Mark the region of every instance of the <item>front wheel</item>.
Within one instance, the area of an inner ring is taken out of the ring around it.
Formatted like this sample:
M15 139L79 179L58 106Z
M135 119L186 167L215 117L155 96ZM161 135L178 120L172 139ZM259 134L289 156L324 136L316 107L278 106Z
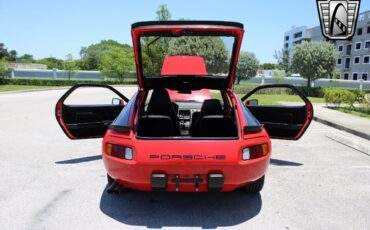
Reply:
M248 193L257 193L261 191L264 185L264 181L265 175L264 176L257 180L249 184L244 187L243 186L243 191L247 192Z

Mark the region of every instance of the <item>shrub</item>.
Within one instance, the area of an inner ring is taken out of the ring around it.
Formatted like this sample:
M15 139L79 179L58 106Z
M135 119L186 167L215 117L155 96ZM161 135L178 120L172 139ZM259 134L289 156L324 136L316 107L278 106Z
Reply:
M305 96L310 97L320 97L320 98L324 97L324 92L323 88L319 87L313 87L313 88L305 86L296 86L296 88L298 88Z
M355 109L354 105L357 101L357 103L362 103L362 98L364 98L364 92L347 90L344 89L328 88L324 90L324 97L326 104L332 104L338 107L342 104L348 105L349 106Z

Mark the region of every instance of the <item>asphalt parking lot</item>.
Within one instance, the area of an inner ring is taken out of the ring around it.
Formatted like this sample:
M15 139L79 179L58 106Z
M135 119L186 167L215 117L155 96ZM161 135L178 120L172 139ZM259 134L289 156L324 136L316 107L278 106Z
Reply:
M60 129L54 117L54 107L57 100L66 90L61 89L48 91L0 94L0 229L98 229L167 228L242 229L370 229L370 156L333 140L330 136L336 134L370 146L368 141L318 123L314 122L301 140L295 142L274 140L271 165L268 171L264 190L258 195L248 195L241 192L225 193L148 193L133 191L116 195L110 195L105 192L106 180L106 173L101 160L101 139L74 141L69 140ZM135 92L135 88L120 88L128 97Z

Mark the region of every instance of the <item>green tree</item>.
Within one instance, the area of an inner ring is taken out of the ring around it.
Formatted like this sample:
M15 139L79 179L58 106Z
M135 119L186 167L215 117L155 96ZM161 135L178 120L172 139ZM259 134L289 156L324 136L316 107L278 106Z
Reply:
M21 56L20 56L17 61L17 62L22 63L33 63L35 61L33 57L33 55L29 54L25 54Z
M163 4L159 6L157 11L156 12L157 16L157 20L162 21L166 21L171 19L171 14L166 4Z
M8 56L7 60L11 62L15 62L17 59L17 54L16 50L11 50L8 54Z
M236 75L235 79L237 83L238 84L239 84L241 80L247 80L251 78L256 76L259 66L259 61L255 55L254 53L249 52L245 51L241 51L239 55L239 57L236 71Z
M128 47L113 47L113 48L103 54L101 63L100 68L105 76L112 78L117 78L121 80L123 80L126 74L135 70L135 67L134 56L132 48Z
M289 51L290 50L282 48L284 49L277 51L275 51L274 58L277 60L279 67L278 69L282 69L285 70L286 73L289 73L290 71L290 56Z
M73 59L72 53L71 55L70 53L66 55L66 58L64 62L64 68L67 73L68 77L68 80L70 80L72 76L76 71L77 73L78 68L74 60Z
M282 66L278 65L280 64L269 63L265 63L261 65L260 68L260 69L265 70L271 70L282 69Z
M284 80L285 76L286 75L281 74L279 70L274 70L272 78L276 81L275 82L279 84L280 82Z
M5 47L4 43L0 43L0 59L4 58L7 60L5 61L15 62L17 58L17 54L16 50L12 50L8 52L8 51Z
M80 53L81 59L79 63L80 68L84 70L101 70L100 67L102 63L102 57L104 53L109 52L112 48L117 47L127 47L131 48L132 47L126 44L122 44L116 41L112 40L103 40L97 44L93 44L87 47L82 47L80 51Z
M293 72L299 73L302 77L307 79L307 86L310 87L312 81L321 78L326 78L331 76L334 70L337 56L338 55L336 47L332 44L328 42L303 42L303 43L296 45L293 51L291 67Z
M4 43L0 43L0 59L7 58L8 56L8 52L6 48L5 47Z
M47 68L50 69L63 69L64 67L64 61L60 59L58 59L54 57L47 57L49 58L45 58L37 60L36 63L41 64L47 65Z
M208 73L218 73L220 74L228 72L228 51L226 46L220 37L203 36L195 36L193 37L189 36L185 36L170 40L168 53L171 55L190 55L203 56L205 60Z
M4 77L5 74L7 70L7 65L6 65L7 63L5 59L6 58L0 58L0 77Z

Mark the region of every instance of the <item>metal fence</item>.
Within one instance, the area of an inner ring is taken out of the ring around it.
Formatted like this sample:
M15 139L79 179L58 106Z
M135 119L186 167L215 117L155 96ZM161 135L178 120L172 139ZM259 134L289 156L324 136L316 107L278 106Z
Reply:
M312 81L312 86L315 87L330 87L335 88L358 89L363 89L370 90L370 81L358 80L357 81L353 80L345 80L339 79L335 80L327 79L319 79L313 82ZM243 82L261 84L272 84L276 83L285 84L291 84L297 86L306 86L307 84L307 80L299 77L288 77L280 79L274 78L269 78L255 77Z
M68 73L68 71L53 69L55 70L46 70L20 69L14 69L10 70L10 77L13 78L39 79L55 79L64 80L69 78ZM104 78L100 71L77 71L72 73L71 73L70 77L74 80L103 80Z
M21 69L11 69L8 75L12 78L17 78L30 79L34 78L39 79L68 79L68 71L60 70L43 70ZM329 87L338 88L359 89L363 89L370 90L370 81L358 80L357 81L351 80L343 80L319 79L312 83L314 87ZM264 84L274 84L272 83L291 84L297 86L307 86L307 80L299 77L273 78L274 77L255 77L243 82L249 83ZM71 74L71 79L76 80L104 80L106 79L100 71L77 71ZM136 78L135 73L130 73L124 78Z

